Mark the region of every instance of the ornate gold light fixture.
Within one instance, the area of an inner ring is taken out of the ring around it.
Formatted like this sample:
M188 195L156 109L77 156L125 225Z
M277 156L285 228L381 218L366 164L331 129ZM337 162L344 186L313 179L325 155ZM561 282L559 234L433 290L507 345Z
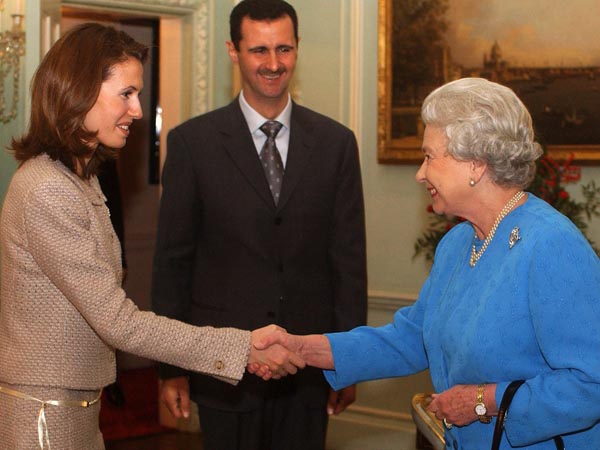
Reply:
M0 31L0 122L6 123L14 119L17 115L19 96L20 64L21 57L25 54L25 33L23 30L23 23L24 15L20 14L20 2L17 0L16 14L11 14L12 20L12 25L10 29L5 31ZM7 106L5 95L5 81L9 82L12 74L12 100L10 106ZM1 18L4 7L4 0L0 0L0 27L2 22Z

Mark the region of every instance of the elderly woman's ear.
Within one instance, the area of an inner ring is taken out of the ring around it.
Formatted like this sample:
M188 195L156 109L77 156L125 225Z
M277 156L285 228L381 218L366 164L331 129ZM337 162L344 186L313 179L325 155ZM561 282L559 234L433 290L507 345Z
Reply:
M470 169L471 174L469 182L469 186L473 187L479 183L483 177L487 170L488 166L486 162L482 161L470 161L471 166Z

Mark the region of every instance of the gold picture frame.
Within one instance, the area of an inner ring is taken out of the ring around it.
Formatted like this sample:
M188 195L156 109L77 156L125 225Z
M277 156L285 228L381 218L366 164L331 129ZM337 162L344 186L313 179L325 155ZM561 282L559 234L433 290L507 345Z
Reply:
M394 35L393 31L394 19L394 2L403 0L379 0L378 39L378 162L384 164L419 164L422 160L421 142L422 138L422 125L420 121L420 105L418 101L411 105L397 106L393 104L393 93L392 88L402 74L394 73L394 63L392 50L394 46ZM590 165L600 165L600 123L598 123L599 137L597 146L594 133L594 144L546 143L548 154L554 159L563 160L573 155L577 164ZM408 123L408 131L398 132L397 127L399 123ZM600 68L593 67L593 75L600 79ZM397 64L396 72L402 69ZM532 113L535 126L536 116ZM449 80L442 80L438 86Z

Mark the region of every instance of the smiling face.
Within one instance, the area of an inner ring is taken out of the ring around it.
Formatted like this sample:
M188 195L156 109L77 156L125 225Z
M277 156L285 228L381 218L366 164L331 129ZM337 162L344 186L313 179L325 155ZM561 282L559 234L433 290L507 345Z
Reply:
M473 175L473 163L468 161L461 161L457 160L447 152L448 139L443 128L427 125L425 129L422 148L424 155L424 160L416 175L416 181L424 183L431 196L433 209L436 214L448 214L466 217L469 210L471 194L473 189L469 185L469 181Z
M288 96L288 87L294 71L297 59L297 42L295 38L292 20L287 15L282 18L270 21L256 21L246 17L242 20L241 29L242 38L239 44L239 52L231 41L227 43L229 54L233 62L239 65L244 96L247 101L251 106L265 117L272 118L273 114L277 115L287 104Z
M143 87L143 68L141 62L134 58L128 58L127 60L112 67L111 74L108 79L103 82L97 100L84 119L84 126L86 130L97 132L97 136L90 146L96 148L98 144L113 148L122 148L125 144L130 131L130 127L134 119L142 118L142 112L139 97L140 92Z

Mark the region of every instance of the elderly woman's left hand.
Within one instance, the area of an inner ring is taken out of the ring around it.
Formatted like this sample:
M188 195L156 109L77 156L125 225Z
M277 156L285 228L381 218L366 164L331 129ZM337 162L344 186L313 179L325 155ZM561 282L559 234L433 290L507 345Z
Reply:
M457 385L441 393L432 395L433 399L428 408L440 420L445 420L445 425L465 426L479 419L474 409L477 396L478 385ZM495 394L496 384L485 385L484 392L485 404L487 408L487 416L497 415L497 409L495 399Z

